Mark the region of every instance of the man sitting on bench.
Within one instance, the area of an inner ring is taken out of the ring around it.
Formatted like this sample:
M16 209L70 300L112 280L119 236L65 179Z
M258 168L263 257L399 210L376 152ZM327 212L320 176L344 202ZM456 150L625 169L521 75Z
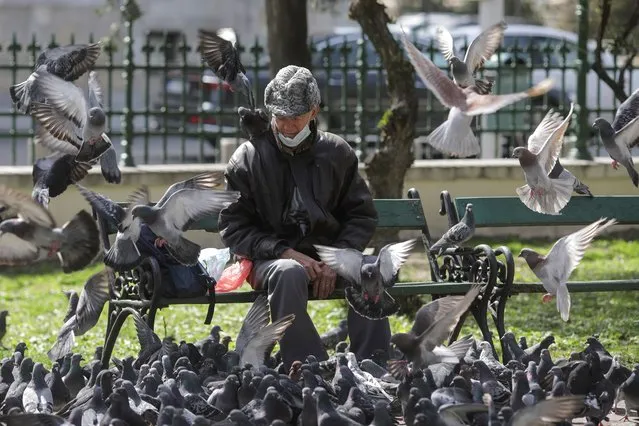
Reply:
M358 158L350 146L339 136L318 130L316 118L320 108L320 93L316 80L308 69L292 65L281 69L265 89L264 98L265 106L273 117L268 131L241 145L234 153L226 169L227 189L240 191L242 198L220 212L219 227L222 240L233 254L253 260L253 269L247 280L256 289L268 289L272 322L291 313L297 315L294 322L280 342L281 352L286 369L296 360L304 360L309 353L321 360L328 359L319 336L306 310L310 283L314 296L322 299L330 295L339 281L334 271L319 260L313 244L364 250L372 237L377 223L377 215L369 189L358 171ZM360 359L370 356L376 349L388 349L390 338L389 319L373 321L360 316L349 307L348 324L351 351Z

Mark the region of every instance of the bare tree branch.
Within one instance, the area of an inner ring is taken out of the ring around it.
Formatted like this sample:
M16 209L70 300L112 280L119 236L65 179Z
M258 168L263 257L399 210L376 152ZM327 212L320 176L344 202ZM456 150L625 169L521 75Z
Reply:
M635 28L639 25L639 7L635 7L628 21L625 29L621 35L621 40L626 42L628 38L633 32Z
M639 8L635 8L627 22L624 30L619 38L615 42L618 47L623 47L627 56L624 64L619 73L617 81L617 85L623 89L625 86L625 78L627 73L632 65L637 52L635 47L630 45L628 38L633 32L639 23Z

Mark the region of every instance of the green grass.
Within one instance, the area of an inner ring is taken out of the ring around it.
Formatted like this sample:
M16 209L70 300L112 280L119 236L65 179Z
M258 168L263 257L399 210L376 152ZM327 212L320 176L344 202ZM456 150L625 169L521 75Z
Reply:
M571 322L564 323L559 317L554 303L542 304L540 294L512 296L507 306L506 327L518 337L523 334L531 345L548 333L552 333L558 343L550 348L555 358L583 349L587 336L597 333L610 352L620 355L624 363L632 364L639 361L639 337L636 332L638 324L639 291L610 293L572 294ZM102 267L97 265L84 271L68 275L45 267L30 268L11 272L4 271L0 277L0 309L9 309L8 332L2 344L12 349L0 349L0 358L10 355L16 343L23 341L28 345L27 355L49 366L46 354L54 342L67 306L67 300L61 290L72 289L79 291L87 278ZM577 281L632 278L639 276L639 242L601 239L595 241L571 279ZM203 324L207 306L178 306L161 310L156 321L156 331L159 336L172 335L178 340L195 341L206 335L210 328ZM341 301L310 302L309 311L320 333L329 329L345 316L345 303ZM249 305L217 305L213 323L218 324L232 337L236 336ZM97 326L85 335L77 338L75 350L89 359L97 346L103 344L103 335L106 325L106 307ZM136 353L139 349L132 320L127 320L113 354L119 357ZM424 255L412 255L403 272L403 280L428 280L429 272ZM535 278L521 259L517 259L516 282L534 282ZM393 317L390 322L393 332L406 331L412 322L406 317ZM517 255L524 244L515 240L502 241L483 241L493 246L505 244ZM529 241L525 245L546 254L553 242L541 241ZM462 332L480 336L473 320L469 318Z

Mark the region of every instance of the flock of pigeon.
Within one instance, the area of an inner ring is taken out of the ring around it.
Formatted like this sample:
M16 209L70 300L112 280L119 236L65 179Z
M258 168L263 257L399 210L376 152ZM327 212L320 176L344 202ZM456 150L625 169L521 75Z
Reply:
M240 199L238 192L215 189L225 182L222 173L205 173L171 185L157 203L151 204L148 189L143 186L130 195L126 208L79 183L99 161L105 181L119 184L121 175L107 130L102 92L94 66L101 50L100 43L52 48L42 52L29 79L9 89L17 110L38 120L35 141L54 152L34 163L32 196L0 185L0 265L25 265L57 257L65 273L83 269L101 255L98 229L92 216L83 209L59 228L48 209L50 200L74 185L96 213L118 232L112 248L102 258L107 267L90 278L80 294L68 290L69 307L55 344L48 353L51 370L25 356L26 344L17 344L14 355L1 361L0 374L0 425L207 425L211 424L392 425L401 422L410 425L515 425L568 424L572 418L585 417L595 425L604 420L619 400L625 400L627 410L639 410L639 369L629 370L612 357L595 337L589 338L586 349L554 362L547 348L555 341L551 335L531 348L508 332L502 337L508 361L505 366L494 358L492 345L467 336L445 347L444 343L482 289L475 284L465 296L445 296L421 307L410 332L393 334L389 351L379 351L369 359L359 360L347 349L345 321L322 338L328 348L335 348L336 356L321 362L310 356L285 369L278 354L270 354L295 318L293 314L270 323L267 298L260 296L248 312L233 350L229 350L230 337L220 338L220 328L215 326L208 337L194 344L159 338L138 315L134 316L140 347L138 356L113 361L117 367L108 369L97 358L83 367L81 355L73 353L74 341L96 324L107 301L114 271L127 271L140 263L143 256L137 245L143 226L158 236L154 243L183 265L196 265L201 247L182 235L193 223ZM502 21L483 32L471 44L463 61L455 56L451 35L443 28L437 29L441 50L452 66L452 81L403 35L402 43L421 80L450 111L449 117L427 139L437 149L462 158L479 154L479 145L470 125L475 115L492 113L517 101L547 93L553 85L549 79L521 93L492 95L493 80L475 79L474 74L500 45L506 25ZM536 213L560 214L574 191L592 196L587 186L559 164L558 157L573 111L572 104L566 118L551 109L528 140L528 145L512 152L523 168L526 184L516 190L524 204ZM353 285L346 290L346 300L359 314L375 320L397 313L397 304L387 291L416 242L412 240L385 246L375 257L353 250L316 245L319 258ZM617 221L602 219L558 240L546 256L526 248L520 254L545 287L544 303L556 297L559 314L567 322L571 303L566 282L594 237ZM202 58L220 78L247 97L249 108L239 107L240 124L252 140L269 126L268 114L256 108L250 84L235 46L215 33L200 32ZM639 182L629 151L639 140L639 89L619 109L612 124L599 117L594 124L614 163L626 167L636 187ZM438 256L457 248L474 236L473 205L468 204L462 221L452 227L429 249ZM88 72L88 101L75 81ZM0 341L5 334L7 310L0 312Z

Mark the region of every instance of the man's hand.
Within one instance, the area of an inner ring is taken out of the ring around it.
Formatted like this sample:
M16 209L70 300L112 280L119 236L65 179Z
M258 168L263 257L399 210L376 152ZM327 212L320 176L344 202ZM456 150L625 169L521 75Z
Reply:
M313 292L314 296L320 299L324 299L328 297L334 291L336 283L336 273L327 265L322 263L321 272L318 276L316 280L312 281L313 287Z
M302 265L305 269L308 275L311 282L314 282L322 272L323 263L319 262L312 258L302 253L295 250L289 248L284 251L281 256L282 259L291 259L296 261Z

